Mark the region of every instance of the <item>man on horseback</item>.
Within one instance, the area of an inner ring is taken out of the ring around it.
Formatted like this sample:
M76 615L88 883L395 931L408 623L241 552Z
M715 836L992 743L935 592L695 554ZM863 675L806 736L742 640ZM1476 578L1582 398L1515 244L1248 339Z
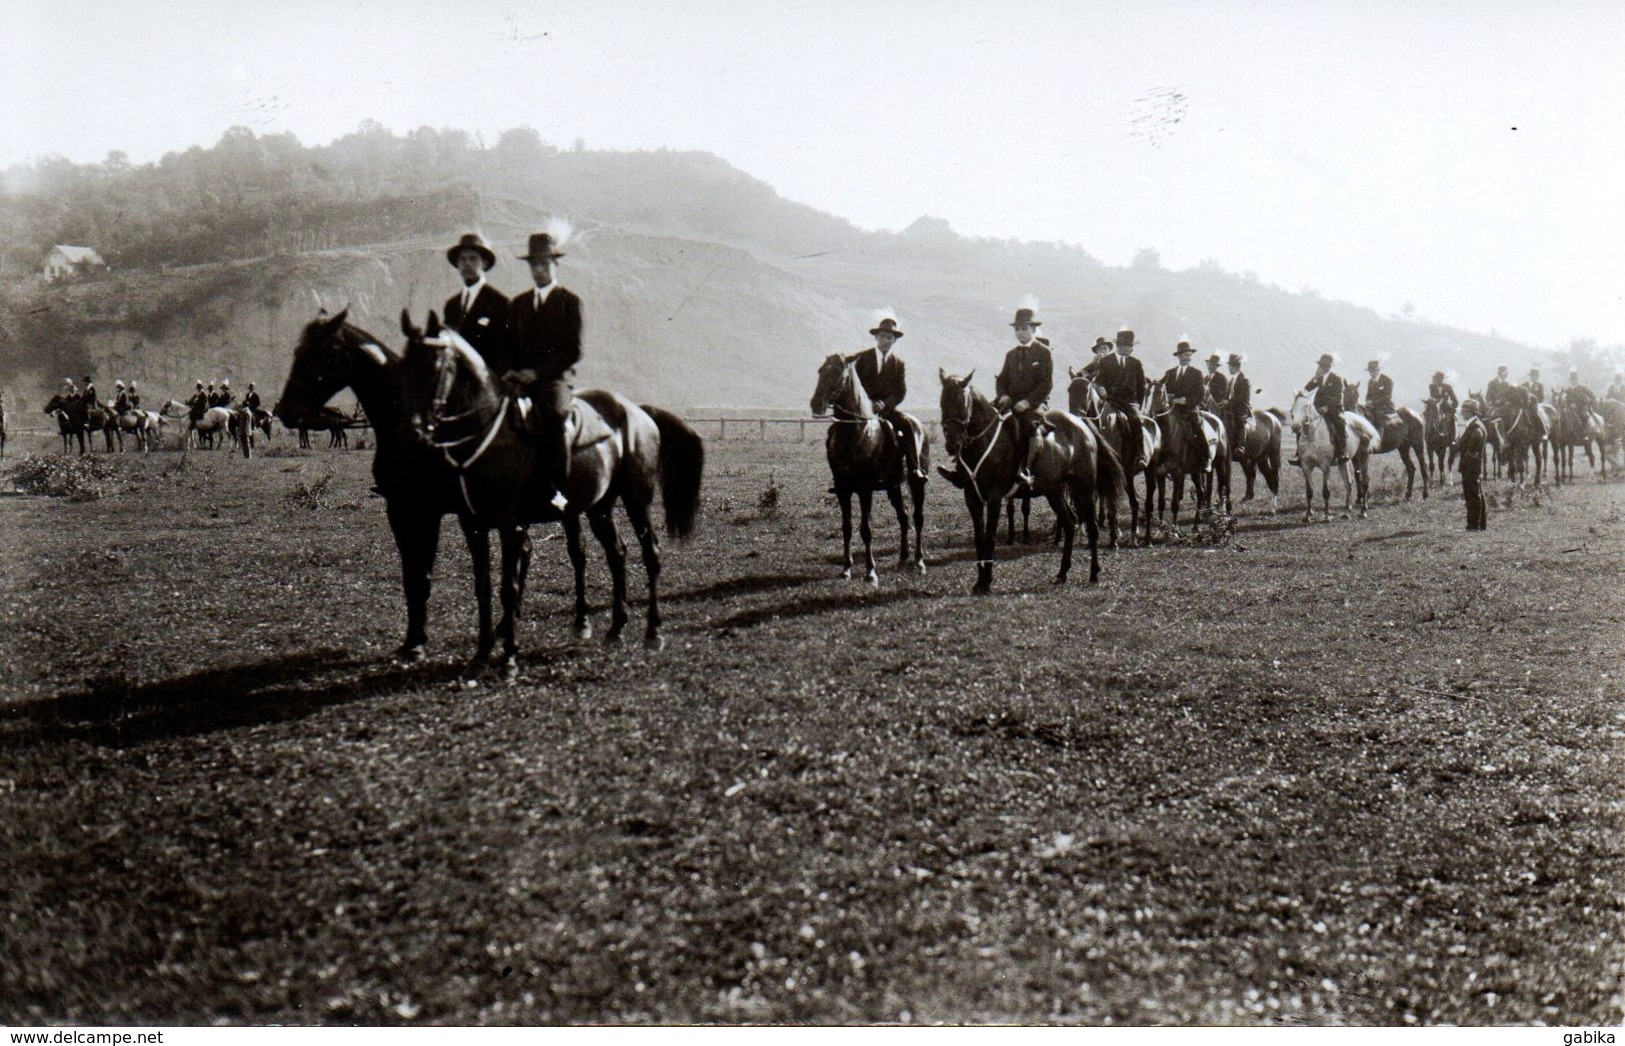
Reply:
M1487 500L1482 491L1482 479L1487 432L1484 422L1479 417L1480 410L1478 402L1470 398L1461 403L1461 412L1468 420L1458 440L1459 469L1467 515L1466 530L1487 530Z
M1033 439L1039 424L1039 415L1046 409L1053 382L1053 358L1046 339L1039 338L1036 332L1041 323L1031 308L1019 308L1011 324L1019 344L1008 351L995 383L995 408L1012 413L1017 432L1017 461L1021 463L1009 496L1013 497L1030 492L1033 483L1030 462Z
M1336 359L1329 353L1324 353L1318 360L1315 374L1304 387L1305 392L1315 390L1312 406L1326 421L1337 463L1342 464L1349 460L1345 427L1342 412L1344 407L1345 383L1341 377L1331 371ZM1294 466L1301 466L1300 460L1296 454L1288 463Z
M1482 413L1489 419L1494 419L1502 416L1504 400L1511 388L1511 384L1507 377L1508 366L1502 365L1497 368L1497 375L1487 384L1484 395L1484 402L1481 406Z
M925 473L919 466L917 442L913 422L897 410L907 391L905 362L893 350L894 343L904 335L893 316L884 316L870 332L876 344L855 354L854 370L877 415L890 427L901 451L908 477L925 479Z
M1168 398L1169 409L1180 425L1192 459L1203 463L1202 472L1211 471L1212 463L1208 456L1208 447L1197 412L1208 390L1202 376L1190 363L1195 351L1188 341L1179 341L1174 352L1180 363L1166 372L1162 380L1164 390Z
M189 416L194 425L197 421L201 420L207 410L213 397L211 384L210 391L206 391L202 381L196 381L194 394L185 401L189 409Z
M129 412L133 409L122 379L115 382L115 383L115 392L114 411L118 416Z
M543 232L530 235L527 253L519 257L529 263L535 288L512 299L508 309L507 338L491 342L491 356L486 359L512 396L529 395L532 404L531 435L544 452L543 460L550 463L548 480L554 487L551 503L562 512L569 502L561 490L569 472L571 452L566 436L566 421L574 395L569 379L582 354L581 341L583 324L580 298L556 282L557 260L565 256L550 233Z
M449 263L457 269L463 283L462 291L447 299L443 310L445 325L457 331L486 361L490 359L493 345L505 337L509 299L486 281L486 272L496 264L496 256L477 233L469 233L462 236L457 244L447 250L446 255Z
M1583 417L1595 411L1598 402L1595 394L1579 380L1579 375L1577 369L1571 369L1568 378L1569 384L1562 394L1564 404L1571 410L1577 412Z
M1241 444L1244 428L1251 415L1251 391L1250 379L1242 372L1243 358L1240 353L1233 352L1228 355L1227 365L1230 372L1228 396L1225 401L1223 415L1226 424L1232 455L1236 454Z
M261 398L256 389L255 383L251 381L242 401L242 406L248 408L257 415L261 406Z
M1366 416L1376 427L1379 433L1383 432L1388 419L1395 414L1392 377L1381 373L1381 360L1371 360L1368 364L1368 379L1366 383L1364 410Z
M1530 393L1534 403L1542 403L1545 399L1545 388L1540 379L1540 367L1532 366L1529 373L1529 378L1523 385Z
M1104 360L1113 352L1113 345L1103 336L1098 336L1092 348L1092 358L1081 369L1081 373L1087 376L1092 382L1099 382L1099 372Z
M98 405L97 394L94 384L90 376L84 376L84 388L80 395L81 401L88 407L94 407Z
M1098 361L1096 380L1103 392L1107 403L1127 419L1129 459L1123 463L1126 469L1138 470L1145 467L1144 436L1140 421L1140 407L1147 393L1147 380L1140 360L1133 356L1135 334L1131 329L1123 328L1116 335L1116 352L1103 354Z
M235 394L231 391L229 379L222 379L220 386L218 398L218 406L229 408L233 406L235 399Z
M1455 414L1459 406L1457 395L1452 385L1446 381L1444 372L1435 372L1428 387L1428 398L1434 404L1441 417Z
M1205 361L1207 367L1205 405L1210 411L1223 417L1226 411L1226 406L1230 393L1230 378L1219 369L1224 359L1216 352L1211 354Z
M128 399L132 410L140 410L140 396L137 390L136 381L131 381L128 387Z

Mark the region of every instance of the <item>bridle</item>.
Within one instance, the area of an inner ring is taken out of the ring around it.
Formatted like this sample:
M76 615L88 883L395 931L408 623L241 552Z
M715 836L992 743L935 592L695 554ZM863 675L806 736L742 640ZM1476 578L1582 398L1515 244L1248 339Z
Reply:
M977 475L997 444L1000 432L1008 416L995 410L993 420L973 435L967 435L973 412L972 393L967 382L960 390L960 401L963 408L963 417L943 414L941 421L943 427L945 443L951 445L957 443L958 449L953 451L955 459L966 477L966 489L972 491L980 503L985 504L987 500L980 490ZM983 451L973 467L964 457L965 450L974 443L991 433Z
M832 396L828 404L832 417L832 424L867 424L876 417L872 413L866 417L860 412L837 401L837 397ZM843 372L842 376L843 390L852 392L855 400L855 359L847 356L843 361Z
M435 366L435 389L429 413L422 423L423 436L429 446L439 451L443 459L456 475L461 496L470 515L476 515L466 484L466 472L483 457L501 430L508 412L511 396L502 396L493 420L482 430L478 428L463 437L447 440L436 439L436 433L441 425L458 423L477 416L477 407L459 414L447 415L444 411L458 376L459 353L449 337L422 338L422 344L436 349ZM466 459L459 461L451 451L477 441L477 446Z

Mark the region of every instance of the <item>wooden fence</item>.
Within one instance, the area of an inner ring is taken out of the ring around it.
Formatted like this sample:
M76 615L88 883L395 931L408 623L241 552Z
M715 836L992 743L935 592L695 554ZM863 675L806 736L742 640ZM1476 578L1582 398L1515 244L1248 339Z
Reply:
M706 416L684 418L688 423L704 436L721 440L794 441L805 442L810 437L822 440L824 431L832 419L808 417L798 418L754 416ZM940 424L936 419L923 419L919 421L934 442L940 442Z

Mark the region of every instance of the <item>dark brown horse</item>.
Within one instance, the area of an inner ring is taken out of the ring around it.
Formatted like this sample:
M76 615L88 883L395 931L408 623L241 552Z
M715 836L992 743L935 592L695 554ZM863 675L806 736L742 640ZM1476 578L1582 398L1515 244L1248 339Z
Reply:
M997 525L1001 501L1014 483L1018 471L1016 422L1012 416L1000 414L984 396L970 387L971 373L962 378L938 371L942 387L940 404L945 445L960 466L966 505L972 518L977 562L977 581L972 591L983 595L991 591ZM1103 486L1113 498L1123 481L1122 467L1114 450L1096 437L1092 426L1064 411L1046 411L1041 418L1048 430L1035 437L1034 495L1046 497L1062 529L1061 565L1053 583L1064 583L1069 573L1077 523L1081 516L1089 542L1091 584L1099 579L1096 497Z
M1139 523L1140 501L1132 481L1138 469L1134 454L1130 427L1136 423L1135 419L1110 406L1097 385L1085 371L1069 368L1068 408L1071 413L1087 420L1094 425L1099 437L1117 454L1123 473L1122 491L1127 495L1131 516L1128 543L1133 546ZM1117 547L1120 539L1115 490L1108 497L1103 489L1100 507L1106 521L1110 547Z
M1285 420L1283 416L1265 409L1253 409L1242 427L1234 446L1230 448L1230 460L1241 463L1245 479L1244 504L1255 498L1255 478L1262 473L1270 496L1270 511L1273 516L1278 510L1282 434Z
M514 634L530 553L526 523L562 518L536 491L537 453L514 402L499 394L479 358L458 336L426 336L401 317L410 341L404 355L391 351L340 313L332 318L322 314L305 329L276 412L286 426L296 428L343 388L353 389L377 433L373 469L400 557L408 620L406 636L396 656L411 662L424 657L428 599L442 516L456 514L472 555L479 615L479 641L471 671L492 656L498 638L503 643L499 671L510 682L518 676ZM607 640L616 640L625 621L624 550L615 535L609 512L620 499L643 541L651 588L647 645L661 644L654 582L659 572L658 545L647 517L657 487L664 501L668 532L678 537L690 532L696 519L703 450L696 435L668 412L640 408L613 394L589 392L577 397L579 417L597 420L578 428L571 474L564 490L571 502L563 521L579 550L579 514L584 511L609 552L615 580L615 621ZM502 622L492 630L489 530L498 529L502 550ZM578 632L584 624L583 559L576 551Z
M905 475L909 468L898 439L914 439L921 470L928 467L928 443L916 422L904 415L910 432L897 434L891 424L876 416L869 398L856 377L853 358L836 353L828 356L820 367L810 406L813 416L834 415L826 437L826 452L842 514L843 538L843 579L852 577L852 497L856 494L860 508L859 533L864 545L864 578L871 587L879 586L873 555L870 519L873 492L884 490L894 509L900 527L898 569L909 567L909 518L901 498L904 487L910 492L914 533L913 568L922 575L926 568L923 550L925 479L919 475Z
M62 453L69 453L72 438L77 437L80 455L87 453L88 410L83 400L76 396L65 396L57 393L45 405L42 412L57 419L62 440Z
M1222 439L1222 432L1214 432L1218 420L1211 415L1204 419L1199 412L1182 413L1167 406L1166 393L1161 380L1148 383L1146 416L1155 420L1160 436L1160 454L1147 468L1158 476L1158 518L1163 517L1162 479L1172 478L1172 524L1177 526L1187 478L1191 481L1198 521L1204 510L1211 509L1217 460L1222 449L1215 445L1215 438ZM1209 471L1206 460L1197 454L1194 444L1197 439L1207 442L1214 455L1215 470ZM1150 544L1150 507L1148 496L1147 513L1147 544Z
M1490 428L1494 441L1507 463L1508 479L1521 487L1528 480L1529 462L1532 456L1535 464L1534 485L1538 487L1542 483L1547 434L1545 421L1532 394L1523 386L1511 386L1501 400L1500 416L1492 420Z
M1436 400L1430 397L1424 400L1425 449L1429 470L1438 477L1439 483L1448 489L1450 483L1449 476L1456 459L1456 414L1452 411L1442 410Z

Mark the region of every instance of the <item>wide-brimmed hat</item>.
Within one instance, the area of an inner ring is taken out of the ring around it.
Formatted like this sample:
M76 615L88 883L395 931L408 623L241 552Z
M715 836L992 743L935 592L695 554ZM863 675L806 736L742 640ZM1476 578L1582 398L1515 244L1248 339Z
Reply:
M1093 352L1109 351L1113 348L1112 344L1105 336L1097 336L1094 345L1091 347Z
M115 380L115 388L123 388L125 383L121 380Z
M1133 346L1135 337L1134 333L1131 329L1125 328L1121 328L1117 333L1115 342L1119 345Z
M483 262L484 269L488 270L496 265L497 259L493 251L487 246L482 237L475 233L469 233L463 235L457 244L447 249L446 256L449 263L455 267L458 263L458 258L463 250L473 250L480 256Z
M1035 318L1035 311L1030 308L1021 308L1016 311L1014 320L1009 324L1013 327L1025 325L1031 326L1036 328L1042 325L1041 321Z
M1478 401L1472 398L1467 398L1461 402L1460 408L1463 413L1469 413L1476 414L1480 412L1480 405Z
M1227 362L1238 366L1244 363L1244 357L1242 353L1238 352L1233 352L1228 355Z
M531 261L540 258L551 258L556 259L565 256L563 252L558 249L554 236L546 232L533 233L529 236L527 253L519 256L523 260Z
M1445 377L1444 372L1435 372L1432 377L1434 381L1443 381Z
M1180 341L1177 344L1173 354L1177 356L1189 354L1194 354L1195 351L1188 341Z
M1533 365L1530 369L1530 373L1539 373L1540 369L1539 365Z
M1215 364L1223 363L1223 359L1219 353L1215 352L1206 358L1205 362Z
M887 332L897 338L904 337L904 332L897 325L897 321L891 317L886 317L879 320L877 326L868 332L872 335L878 335Z
M1317 361L1317 366L1324 366L1329 367L1335 364L1335 357L1329 353L1323 353Z
M1498 365L1497 369L1498 373L1506 371L1509 369L1507 365Z
M1381 364L1381 360L1369 360L1367 366L1368 369L1375 368L1380 368Z

